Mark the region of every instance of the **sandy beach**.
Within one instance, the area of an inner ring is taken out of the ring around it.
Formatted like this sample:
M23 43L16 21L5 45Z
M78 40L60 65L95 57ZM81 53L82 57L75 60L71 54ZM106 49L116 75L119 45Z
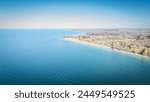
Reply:
M135 56L139 57L142 57L148 59L150 59L150 57L141 55L139 54L128 52L120 50L110 48L110 47L100 45L89 42L83 41L77 39L71 38L66 38L62 39L64 40L77 43L84 44L92 46L99 48L105 48L110 49L110 50L119 52L119 53L131 55L137 57Z

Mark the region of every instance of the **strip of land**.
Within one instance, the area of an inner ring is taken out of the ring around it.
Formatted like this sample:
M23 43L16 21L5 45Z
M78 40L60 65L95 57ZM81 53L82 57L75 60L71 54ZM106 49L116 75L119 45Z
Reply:
M93 46L98 47L109 48L117 51L126 52L131 54L138 55L150 58L150 29L114 29L98 29L94 30L90 29L92 30L81 30L87 33L79 35L65 36L64 35L64 40L71 41L79 43L87 44Z

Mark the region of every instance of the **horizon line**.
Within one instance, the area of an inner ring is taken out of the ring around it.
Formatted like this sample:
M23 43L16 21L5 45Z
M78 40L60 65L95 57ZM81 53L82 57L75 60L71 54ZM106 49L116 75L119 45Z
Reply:
M55 27L0 27L0 29L150 29L150 27L142 27L134 28L136 27L131 28L133 27L129 28L125 28L127 27L122 28L118 27L119 28L115 27L114 28L110 27L106 28L105 26L105 28L101 27L96 27L92 28L84 27L86 28L82 27L84 28L79 27L81 28L75 27L77 28L73 27L68 28L70 27L57 27L59 28Z

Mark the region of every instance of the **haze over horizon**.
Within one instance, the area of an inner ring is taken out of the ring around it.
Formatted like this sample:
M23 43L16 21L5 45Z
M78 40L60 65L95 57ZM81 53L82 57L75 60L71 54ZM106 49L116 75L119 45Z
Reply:
M0 0L0 28L150 28L150 19L149 21L150 15L150 0L69 0L17 0Z

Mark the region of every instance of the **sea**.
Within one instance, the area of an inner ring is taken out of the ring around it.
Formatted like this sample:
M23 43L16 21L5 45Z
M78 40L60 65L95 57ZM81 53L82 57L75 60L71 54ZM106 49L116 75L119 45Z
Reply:
M103 48L99 48L92 46L63 40L63 36L68 35L76 35L85 33L86 32L81 32L69 29L0 29L0 85L150 85L150 58L146 58L139 56L123 53L109 49Z

